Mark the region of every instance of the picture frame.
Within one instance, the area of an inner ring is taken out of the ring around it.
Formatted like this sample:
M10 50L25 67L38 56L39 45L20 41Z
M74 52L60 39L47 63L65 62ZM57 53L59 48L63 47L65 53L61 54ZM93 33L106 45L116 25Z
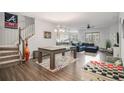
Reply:
M44 38L47 39L51 39L51 32L47 31L44 31Z
M18 29L18 16L14 14L12 14L5 12L4 15L4 26L5 28L14 29Z

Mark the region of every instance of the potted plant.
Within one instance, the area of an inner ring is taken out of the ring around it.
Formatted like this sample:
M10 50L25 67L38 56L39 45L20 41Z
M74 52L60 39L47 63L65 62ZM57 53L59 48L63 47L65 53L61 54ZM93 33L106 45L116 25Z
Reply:
M107 40L106 43L106 49L107 49L111 48L111 44L110 40Z

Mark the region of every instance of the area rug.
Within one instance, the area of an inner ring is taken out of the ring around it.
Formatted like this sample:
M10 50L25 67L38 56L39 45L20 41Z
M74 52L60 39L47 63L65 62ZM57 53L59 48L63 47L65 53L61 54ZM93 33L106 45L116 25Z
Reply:
M115 66L111 64L99 62L100 61L90 61L89 63L85 65L82 69L83 70L96 74L97 74L104 77L109 78L113 80L124 81L124 71L122 66Z
M62 69L70 64L75 62L78 61L78 58L74 59L71 52L66 52L64 57L63 55L62 57L62 54L56 54L55 57L55 69L53 70L50 69L50 58L43 59L43 62L42 63L38 63L38 60L36 63L39 65L52 72L56 72Z

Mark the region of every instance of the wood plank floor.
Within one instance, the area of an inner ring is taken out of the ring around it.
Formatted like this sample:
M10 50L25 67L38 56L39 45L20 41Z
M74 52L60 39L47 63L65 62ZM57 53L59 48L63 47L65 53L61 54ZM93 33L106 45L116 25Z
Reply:
M69 65L61 70L57 72L53 73L45 69L39 65L34 62L31 62L22 64L18 64L18 65L6 68L4 68L0 69L0 80L3 81L73 81L90 80L97 80L97 77L99 77L105 80L112 80L101 76L100 76L90 73L83 71L82 72L82 67L85 62L86 56L85 54L78 54L78 56L79 60L76 62ZM95 79L92 79L93 78Z

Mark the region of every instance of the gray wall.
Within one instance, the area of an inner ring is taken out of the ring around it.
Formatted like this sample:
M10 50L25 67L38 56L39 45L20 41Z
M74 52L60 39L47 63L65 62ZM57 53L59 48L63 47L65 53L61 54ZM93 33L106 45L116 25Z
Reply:
M18 42L18 31L19 33L18 29L14 29L4 28L4 12L0 12L0 45L16 45ZM18 25L20 26L17 26L23 28L25 27L30 24L28 23L32 23L33 18L32 20L32 18L20 15L18 15ZM27 37L26 36L35 32L34 27L35 26L31 26L31 27L26 28L28 29L24 29L28 31L24 31L25 33L24 32L23 37Z
M9 44L9 45L14 43L18 38L18 35L17 37L18 33L18 29L12 29L4 28L4 13L2 12L0 12L0 45L5 45Z
M124 12L121 12L119 18L121 18L121 22L119 23L119 27L120 39L120 51L121 57L123 61L124 64L124 36L123 38L124 32L124 26L123 22L124 18Z

